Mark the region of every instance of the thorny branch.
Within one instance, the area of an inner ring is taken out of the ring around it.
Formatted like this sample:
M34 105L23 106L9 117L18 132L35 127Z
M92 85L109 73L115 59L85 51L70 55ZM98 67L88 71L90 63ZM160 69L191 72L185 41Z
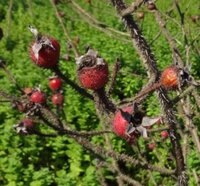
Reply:
M180 143L180 141L176 128L177 122L172 108L169 103L171 102L167 96L166 91L161 88L158 91L158 93L159 99L162 106L166 122L168 123L169 127L171 143L172 143L174 156L176 161L178 182L180 186L185 185L187 185L188 180L186 175L185 168L184 160ZM127 27L133 40L135 47L147 69L149 73L149 75L155 77L155 79L158 78L158 71L156 65L156 61L154 56L149 46L143 36L139 28L133 19L131 15L127 15L123 17L122 18L122 19ZM111 2L115 8L116 8L119 15L127 8L122 0L111 0Z
M121 154L114 151L111 145L111 140L107 134L111 133L111 130L107 130L105 125L103 131L90 131L88 132L71 130L59 117L46 106L40 106L38 111L33 114L54 130L56 132L48 135L36 130L31 133L42 137L56 137L59 135L66 135L74 139L78 143L90 151L94 153L97 157L101 157L102 161L107 163L105 159L112 158L112 165L113 173L118 173L117 180L119 185L123 185L125 182L134 185L141 185L139 182L124 174L118 165L118 161L121 161L127 164L131 164L135 166L139 165L143 168L159 172L160 174L173 176L175 171L155 166L151 164L142 158L137 159L122 153ZM131 13L137 10L146 1L142 0L137 0L128 7L127 8L123 0L109 0L115 6L125 25L129 31L135 47L147 70L149 78L149 82L136 97L127 100L123 100L120 104L132 102L139 98L139 102L143 101L149 92L142 95L143 90L158 81L159 76L159 72L156 65L156 60L149 45L143 36L141 31L135 22L131 15ZM188 88L172 100L169 99L165 90L160 87L157 92L168 127L166 127L155 129L150 129L149 132L156 132L169 129L171 141L173 148L173 152L177 166L176 173L178 180L179 186L186 186L188 181L187 175L185 169L185 165L179 137L176 126L178 125L174 112L174 105L191 93L197 86L191 84ZM119 67L119 59L115 66L111 80L110 86L107 93L104 88L94 91L92 95L72 81L67 77L58 68L54 68L54 72L79 93L94 101L100 120L104 115L108 118L117 111L116 105L110 100L109 96L113 89ZM168 42L173 54L173 58L181 67L184 64L179 51L174 40L166 28L166 23L162 18L161 14L157 8L153 12L162 31L155 37L157 38L162 32ZM116 34L127 37L127 34L113 29L95 19L77 4L73 1L70 2L75 10L85 18L88 23L108 34L112 35ZM200 147L199 138L191 117L190 102L189 97L186 98L187 104L184 108L186 125L192 136L195 143L200 153ZM79 51L71 40L69 32L65 27L63 21L53 0L50 0L52 6L55 12L57 18L62 28L67 39L72 47L75 57L80 56ZM92 144L89 138L97 135L104 135L108 149L97 145ZM181 18L181 24L186 46L188 43L188 39L184 29L184 12L182 12L176 0L174 2ZM6 102L15 103L21 100L0 90L0 97L4 98ZM17 83L4 66L1 66L9 76L12 82L18 87ZM192 92L198 106L200 107L198 92ZM12 1L10 1L10 5L12 9ZM197 177L195 170L193 174ZM189 57L189 48L187 51Z

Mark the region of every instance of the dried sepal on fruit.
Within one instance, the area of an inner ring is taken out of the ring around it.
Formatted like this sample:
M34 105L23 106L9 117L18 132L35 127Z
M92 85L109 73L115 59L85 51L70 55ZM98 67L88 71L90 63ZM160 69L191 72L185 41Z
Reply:
M40 34L39 34L37 29L31 26L29 26L29 30L32 32L35 37L35 41L32 42L30 49L30 56L33 62L37 65L44 68L52 68L56 66L58 64L60 55L60 45L58 41L55 38L47 36L43 36Z
M108 65L104 59L100 57L99 57L97 52L91 49L89 49L87 53L76 59L76 63L78 67L77 70L78 74L78 78L82 87L86 88L87 89L97 90L105 86L108 81L109 77Z

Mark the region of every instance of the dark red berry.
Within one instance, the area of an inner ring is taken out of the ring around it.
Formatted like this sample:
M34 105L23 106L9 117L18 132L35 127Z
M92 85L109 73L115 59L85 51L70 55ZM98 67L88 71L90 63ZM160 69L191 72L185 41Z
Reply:
M169 137L169 133L165 130L166 131L162 131L161 134L162 139L165 139Z
M55 78L51 78L49 81L49 86L52 91L55 91L60 89L62 85L62 80L58 77L53 77Z
M32 102L42 104L46 102L46 95L42 92L38 90L38 91L33 92L30 98L30 99Z
M41 38L35 41L31 46L30 51L30 55L33 62L37 65L44 68L51 68L55 67L58 63L60 54L60 45L58 41L56 39L48 37L41 37Z
M56 105L62 105L64 101L64 96L60 93L56 93L58 94L54 94L52 97L52 99L51 99L53 104Z

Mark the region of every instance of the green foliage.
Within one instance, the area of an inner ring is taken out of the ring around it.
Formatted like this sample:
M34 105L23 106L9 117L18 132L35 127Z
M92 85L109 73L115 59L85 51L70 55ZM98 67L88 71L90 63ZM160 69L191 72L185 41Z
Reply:
M21 186L25 185L36 186L51 186L55 185L62 186L96 186L100 184L94 160L96 157L76 143L75 141L65 136L61 136L56 138L44 138L33 136L20 136L15 133L13 129L13 125L17 124L24 116L11 108L10 104L0 102L0 185L13 186ZM29 47L33 38L27 28L29 24L36 26L42 32L52 36L58 39L61 45L61 52L62 56L68 52L72 57L73 55L71 51L66 51L67 46L66 39L61 26L56 18L55 13L49 1L31 0L22 1L13 1L12 11L8 11L9 7L9 1L1 1L0 8L0 26L3 30L4 36L0 42L0 57L6 61L8 67L21 87L36 87L40 86L50 96L48 85L48 77L52 75L50 71L38 68L31 62L29 55ZM80 39L79 50L83 53L88 44L98 51L101 56L106 59L110 66L110 72L117 57L122 59L121 69L118 75L116 85L112 96L117 100L121 100L135 95L148 80L145 69L141 64L137 54L130 42L123 42L120 37L116 38L111 37L88 24L71 8L70 3L60 3L57 8L64 13L64 23L72 38L78 36ZM93 103L78 95L68 84L64 89L65 99L64 111L71 128L78 130L82 130L89 131L101 128ZM105 1L92 1L92 6L81 0L77 1L80 5L97 19L103 23L120 31L125 31L124 25L119 18L115 16L117 12ZM169 140L160 142L160 134L152 135L151 140L158 142L157 149L151 152L146 148L147 142L141 139L139 142L145 154L151 162L160 166L164 165L169 168L174 168L174 164L170 161L168 161L169 155L170 144ZM157 58L159 68L162 70L172 62L172 58L170 49L164 37L160 36L161 37L152 43L152 48ZM147 171L137 168L131 168L127 174L135 175L134 178L140 181L144 184L152 185L156 182L160 185L174 185L175 181L163 176L157 172L150 172L151 180L146 180ZM145 19L138 22L143 31L145 37L148 41L152 41L159 31L152 14L145 12ZM180 28L171 19L166 26L176 39L181 52L184 53L185 48ZM158 102L153 95L143 104L148 116L155 116L160 114L160 109L158 106ZM0 69L0 89L8 92L13 95L18 95L16 88L8 79L3 71ZM189 17L193 12L198 13L196 8L197 0L195 0L190 5L186 15L188 22L186 25L186 29L190 30L191 42L197 33L197 29L195 25L191 23ZM61 68L64 73L69 75L72 80L76 81L76 69L73 58L70 61L60 60ZM194 170L199 174L200 161L196 150L193 148L188 157L188 165L189 170ZM112 140L115 149L119 152L124 152L128 154L134 151L124 141L113 135ZM195 55L191 58L192 68L192 72L195 77L199 77L199 56ZM168 1L158 1L158 7L164 11L170 9L171 5ZM108 180L115 180L115 175L106 169L104 172L105 176ZM94 137L93 141L104 145L104 140L100 137ZM181 8L186 9L186 0L181 3ZM189 184L194 185L195 181L192 177ZM177 18L176 12L173 16ZM199 119L197 119L197 124L199 124ZM134 157L139 156L135 153Z

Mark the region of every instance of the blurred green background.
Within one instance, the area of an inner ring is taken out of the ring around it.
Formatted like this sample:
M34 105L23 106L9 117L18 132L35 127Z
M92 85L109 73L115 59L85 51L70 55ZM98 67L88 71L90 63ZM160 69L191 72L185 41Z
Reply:
M97 163L96 157L66 136L54 138L43 138L35 136L23 136L17 135L13 129L13 125L17 124L24 115L11 108L9 103L0 102L0 185L13 186L91 186L100 185L98 172L96 168ZM14 76L21 87L41 87L49 97L51 93L48 86L48 77L52 75L51 71L38 68L31 61L29 55L29 48L33 38L28 29L28 25L32 25L36 27L43 33L54 37L60 42L61 48L61 57L68 53L72 58L68 61L61 58L60 63L60 67L64 73L68 75L71 79L77 82L76 75L76 68L72 51L68 51L68 43L61 26L56 17L50 1L32 0L0 0L0 27L3 31L3 36L0 42L0 58L6 61L7 66ZM69 32L72 40L80 39L78 46L79 51L83 54L88 45L95 49L109 64L110 72L117 57L122 59L121 69L118 75L116 85L112 95L116 102L126 98L131 97L140 90L147 80L146 71L142 65L138 56L128 37L115 34L110 35L101 31L88 23L77 12L70 2L62 0L56 4L65 26ZM64 86L65 99L64 112L71 127L78 130L100 130L101 126L94 110L94 106L92 102L80 96L68 85ZM159 69L161 70L172 63L172 55L167 42L161 33L155 41L155 38L160 31L153 15L144 5L138 12L144 12L144 19L139 19L136 12L134 16L143 32L145 38L151 43L152 49L157 59ZM93 0L89 3L85 0L76 0L75 2L99 21L110 27L125 33L126 29L109 2L104 0L101 1ZM184 37L180 25L180 18L176 10L167 17L166 11L172 8L173 1L164 1L158 0L156 3L163 16L167 21L167 28L175 39L182 56L186 61ZM142 139L138 140L142 149L147 151L146 155L151 162L159 166L165 166L169 168L174 168L174 164L169 158L171 146L169 139L164 142L161 140L159 134L155 134L149 140L157 143L157 147L155 151L149 153L146 147L147 142ZM199 23L192 22L191 16L199 14L199 0L193 0L189 1L183 0L180 3L181 10L185 11L185 28L189 43L193 41L195 47L199 48L199 34L200 32ZM128 174L145 185L155 185L155 181L158 185L170 186L175 184L175 180L162 176L156 172L150 173L146 170L131 166L126 170ZM187 167L189 171L190 178L190 185L194 185L195 180L191 173L193 169L200 175L200 160L195 148L189 139L190 151L187 161ZM15 86L8 79L3 70L0 69L0 89L14 95L19 95ZM144 106L149 116L154 116L160 114L157 97L153 95L145 101ZM190 66L194 77L199 78L200 73L199 71L200 63L199 56L196 50L192 48L189 57ZM123 140L111 135L114 148L119 152L123 152L131 154L133 150ZM115 175L107 168L98 171L107 179L108 185L115 185ZM100 145L105 143L102 137L93 137L92 141ZM199 124L199 118L196 118L194 123ZM137 154L132 154L132 156L137 158ZM151 175L146 178L147 174ZM130 0L127 3L133 2Z

